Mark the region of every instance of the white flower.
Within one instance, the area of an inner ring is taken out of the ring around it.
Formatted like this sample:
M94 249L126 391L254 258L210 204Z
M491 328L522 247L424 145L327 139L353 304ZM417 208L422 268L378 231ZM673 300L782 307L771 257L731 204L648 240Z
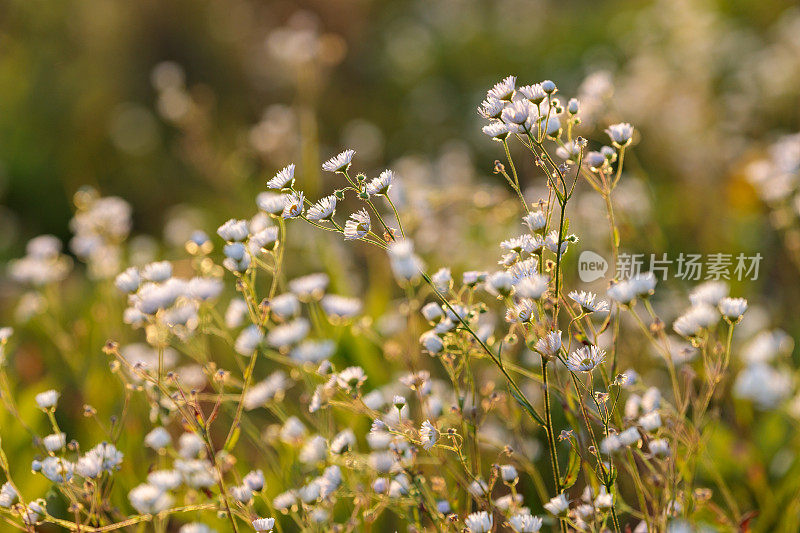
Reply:
M736 397L753 401L760 410L774 410L784 399L790 395L793 387L791 375L786 372L780 371L764 363L753 363L740 372L735 381L733 391Z
M605 486L601 486L599 493L595 499L594 502L595 507L599 509L607 509L611 508L614 504L614 499L613 495L608 493Z
M548 503L544 504L544 507L548 512L557 517L560 516L565 516L568 509L570 501L569 501L564 493L552 498Z
M354 150L348 149L331 158L322 165L322 169L329 172L338 172L345 171L350 165L355 152Z
M242 220L230 219L218 228L217 233L222 239L228 242L240 242L246 239L249 233L249 226L246 220ZM147 275L143 272L143 277L150 279Z
M278 348L287 348L291 345L298 343L305 338L310 330L310 323L304 318L298 318L290 322L280 325L270 330L267 336L267 342L272 346Z
M161 450L170 444L172 439L170 435L166 429L162 427L156 427L147 434L144 439L145 445L156 450Z
M543 101L547 94L541 84L536 84L523 86L518 88L517 91L520 95L529 100L537 105Z
M649 449L653 456L658 457L666 457L670 455L670 448L667 439L655 439L648 442Z
M273 298L268 301L270 311L277 317L282 320L285 320L299 314L301 309L300 303L296 295L292 293L284 293Z
M414 253L413 242L407 239L401 239L390 242L388 246L388 253L390 260L390 265L393 273L396 279L402 282L414 282L419 279L423 264L420 258Z
M362 368L354 366L346 368L338 373L336 380L340 387L351 390L354 390L358 388L365 382L367 378Z
M522 299L507 309L506 316L506 320L509 322L525 323L536 319L536 305L532 299Z
M274 527L275 522L274 518L258 518L251 523L256 533L271 533Z
M338 455L350 450L357 440L352 430L346 429L336 435L331 442L330 447L331 452Z
M356 298L352 298L338 295L328 294L321 298L320 305L326 314L331 318L339 320L351 319L358 315L362 309L362 304L360 300Z
M452 286L453 281L452 279L451 270L448 268L441 268L430 277L437 291L444 294L447 294Z
M16 502L18 498L18 494L16 490L11 483L7 481L0 488L0 508L4 508L8 509Z
M444 349L444 345L442 341L439 337L434 331L429 331L422 334L420 338L420 342L428 352L432 354L436 354L440 352Z
M727 283L720 281L709 281L696 286L688 296L692 305L699 305L703 304L711 306L717 306L722 299L729 295L729 287Z
M530 112L530 103L526 100L517 100L508 105L503 109L501 117L504 122L519 125L525 123L529 116Z
M259 194L256 199L256 203L260 210L273 215L276 215L283 212L285 206L287 194L278 194L267 191Z
M51 409L56 407L60 394L56 391L51 389L47 391L40 393L35 396L35 400L37 404L40 409L45 410Z
M493 526L493 517L485 511L482 511L474 513L467 516L465 520L465 524L470 533L489 533Z
M605 352L592 345L589 346L584 346L571 353L568 358L566 364L569 369L575 372L589 372L604 361L605 357Z
M288 183L291 187L294 182L295 165L292 163L282 169L271 179L267 183L267 187L271 189L283 189Z
M330 220L335 213L337 199L335 195L330 195L321 199L310 207L308 208L307 217L311 220L317 221Z
M560 351L562 344L562 332L560 330L550 332L536 341L534 347L536 351L546 356L551 357L555 356Z
M394 175L392 170L384 170L380 175L369 182L366 186L366 191L371 195L387 195L390 188L394 180Z
M521 513L511 517L509 520L509 524L516 533L534 533L540 531L542 524L542 518L532 516L528 513Z
M719 301L719 309L722 315L732 321L739 321L748 308L748 303L746 299L742 298L732 298L726 297Z
M506 102L489 96L487 97L478 108L478 114L483 117L489 119L499 119Z
M66 445L66 433L55 433L45 436L42 440L44 445L46 449L50 452L54 452L63 449Z
M433 424L429 420L425 420L422 424L419 432L420 436L420 440L424 449L429 450L434 446L438 439L439 432Z
M507 125L501 122L497 121L493 121L492 123L487 125L482 128L483 133L490 137L494 138L492 139L502 140L506 139L510 133L509 129Z
M138 269L134 267L130 267L115 277L115 286L121 291L127 293L133 293L138 289L141 279Z
M639 418L638 424L647 432L652 432L658 429L661 425L661 421L660 414L656 411L651 411Z
M182 482L182 478L181 473L175 470L156 470L149 473L147 477L148 483L161 489L161 490L168 491L177 488Z
M680 335L686 337L695 337L700 334L703 330L712 327L719 319L719 315L716 309L706 304L701 304L692 307L676 320L673 325L674 331Z
M282 213L282 217L286 219L299 217L303 213L304 205L304 196L302 192L294 192L284 197L284 207Z
M70 481L73 478L74 464L60 457L49 456L42 460L40 466L41 473L48 479L55 483L62 483Z
M350 218L346 221L344 229L344 236L345 240L355 240L363 238L370 232L371 227L371 223L369 215L365 209L362 209L357 212L350 215Z
M516 83L516 76L508 76L493 86L487 93L487 97L499 100L510 100L514 92Z
M282 371L276 371L264 380L252 386L245 395L243 403L245 409L249 411L264 405L283 395L284 391L291 385Z
M582 310L586 313L598 312L599 313L607 313L609 310L608 302L601 300L596 300L596 296L594 293L582 291L573 291L569 293L569 297L581 306Z
M328 275L323 273L316 273L297 278L289 281L289 289L300 298L301 301L308 301L320 299L324 293L330 281Z
M540 211L532 211L524 216L523 219L524 224L528 226L531 231L538 232L545 228L547 221L546 214Z
M128 493L128 497L132 506L140 513L145 514L156 514L169 508L172 504L173 498L158 487L148 484L140 484Z
M495 293L501 296L507 296L510 294L513 287L511 275L505 271L498 271L488 275L487 282L488 288Z
M653 294L657 281L655 276L651 271L643 274L638 274L630 279L630 280L638 297L645 298Z
M624 146L630 143L633 134L634 128L630 123L618 123L609 126L605 131L615 145Z
M250 325L241 332L237 338L234 345L235 351L241 355L247 356L251 356L258 347L264 338L264 334L258 326Z
M168 261L162 261L160 262L155 262L147 264L142 268L141 277L152 282L162 282L168 280L172 275L172 264Z
M629 280L622 280L610 286L606 294L613 300L622 304L628 305L637 297L636 286Z
M549 280L547 276L534 273L529 276L525 277L514 283L515 294L524 298L538 299L542 297L549 287Z
M632 426L625 430L621 432L618 436L620 443L625 446L629 446L638 442L641 438L640 434L637 428Z
M215 530L204 524L197 522L193 522L183 525L178 531L178 533L217 533Z
M509 484L513 484L517 482L519 478L518 473L516 469L513 465L506 464L500 466L500 470L501 476L504 482Z

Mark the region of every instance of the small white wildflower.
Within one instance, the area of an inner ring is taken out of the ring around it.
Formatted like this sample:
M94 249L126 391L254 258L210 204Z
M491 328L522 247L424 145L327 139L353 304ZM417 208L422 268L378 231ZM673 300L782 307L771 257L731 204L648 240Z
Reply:
M432 354L438 354L444 349L444 345L442 341L439 337L434 331L429 331L422 334L420 338L421 343L428 352Z
M299 300L295 294L291 293L285 293L272 298L268 301L270 312L276 317L281 320L285 320L293 317L299 314L301 309Z
M0 488L0 508L4 508L8 509L17 502L18 498L18 494L16 490L11 483L7 481Z
M228 242L240 242L246 239L249 234L249 227L246 220L242 220L230 219L218 228L217 233L222 239ZM143 271L143 276L148 279L148 278Z
M648 446L651 454L656 457L666 457L670 455L670 449L668 441L665 439L656 439L649 441Z
M441 293L446 294L450 291L453 282L450 268L441 268L430 277L437 291Z
M569 369L575 372L589 372L604 361L605 357L605 352L593 345L588 346L584 346L571 353L568 357L566 364Z
M698 285L690 292L689 297L690 301L693 306L703 304L711 306L717 306L722 299L728 296L730 288L726 282L713 280Z
M50 452L55 452L62 449L66 446L66 433L56 433L45 436L42 441L46 449Z
M319 221L331 220L335 212L337 200L336 195L330 195L321 199L311 206L308 210L307 216L310 220Z
M518 88L517 92L525 98L537 105L543 101L547 94L541 84L536 84L523 86Z
M523 217L523 222L528 226L530 230L535 232L539 232L545 228L547 221L546 214L540 211L532 211Z
M566 495L563 493L557 496L552 498L548 503L544 504L544 507L548 512L557 517L566 516L569 506L570 501L568 500Z
M501 477L505 483L510 484L515 484L519 479L519 475L516 468L512 465L506 464L500 466L500 471Z
M259 194L256 199L256 203L260 210L272 215L278 215L284 210L287 194L278 194L267 191Z
M614 144L618 146L625 146L630 143L633 134L634 128L630 123L618 123L609 126L605 131L611 139Z
M310 323L304 318L297 318L292 321L275 327L268 332L267 337L267 342L272 346L280 349L284 349L303 340L308 334L310 330Z
M165 491L173 490L182 484L182 477L179 471L173 470L156 470L149 473L147 477L148 483Z
M534 349L541 354L551 358L558 354L561 349L562 343L562 333L560 329L556 331L553 331L538 339L534 346Z
M355 152L354 150L348 149L329 159L322 165L322 169L329 172L343 172L347 170L350 165Z
M331 294L327 294L320 300L320 305L325 313L331 318L338 320L342 320L351 319L358 315L362 310L362 303L360 299Z
M509 136L510 132L508 126L502 122L498 121L495 121L487 125L482 128L483 133L492 138L500 141L504 140Z
M361 367L354 366L343 369L337 376L337 381L340 387L350 390L356 390L366 381L367 377Z
M488 533L492 530L493 524L493 517L485 511L479 511L481 512L472 513L466 517L465 524L470 533Z
M508 76L496 84L488 91L487 96L494 99L501 100L510 100L515 90L516 80L516 76Z
M629 446L638 442L641 440L641 436L637 428L632 426L625 430L620 433L618 437L621 444L625 446Z
M509 524L516 533L536 533L541 529L542 523L542 518L532 516L528 513L521 513L513 516L509 519Z
M155 450L159 450L163 449L171 443L171 436L165 428L161 427L156 427L147 434L144 439L144 444Z
M719 318L719 314L717 310L709 305L705 304L701 304L692 307L682 315L676 319L673 325L674 331L680 335L689 338L696 337L705 329L709 328L718 322Z
M256 533L271 533L274 528L275 521L274 518L258 518L251 523Z
M130 267L115 277L115 285L119 291L127 293L134 293L139 287L141 279L138 269L134 267Z
M258 326L250 325L241 332L237 338L234 345L235 351L241 355L247 356L251 356L264 339L264 334Z
M139 513L146 514L156 514L169 508L172 504L173 500L171 496L159 488L149 484L140 484L128 493L128 497L131 504Z
M303 192L294 192L284 197L284 207L282 213L282 217L286 219L299 217L303 213L304 207L304 200L305 200Z
M601 486L599 493L595 499L594 502L595 507L599 509L610 509L614 504L614 499L613 494L609 494L604 486Z
M338 455L350 450L357 440L352 430L346 429L336 435L331 442L330 449L332 453Z
M429 450L437 443L439 432L433 424L429 420L425 420L422 424L419 432L422 445L425 450Z
M40 393L35 396L35 400L37 404L40 409L45 410L52 409L56 407L60 394L56 391L51 389L47 391Z
M652 411L640 417L638 423L644 430L648 432L652 432L658 429L661 425L661 419L658 411Z
M282 169L271 179L267 183L267 187L271 189L283 189L287 184L291 187L294 183L295 165L292 163Z
M361 209L355 213L351 214L349 219L345 222L344 235L345 240L355 240L363 238L369 234L371 227L371 221L369 215L365 209Z
M515 294L523 298L538 299L542 298L549 288L549 278L546 276L538 274L532 274L529 276L525 277L514 283Z
M746 299L742 298L731 298L727 297L720 300L719 305L719 309L722 315L728 319L735 322L740 320L748 307L748 303Z
M395 178L392 170L384 170L380 175L369 182L366 186L366 191L371 195L387 195Z
M168 280L172 275L172 264L168 261L161 261L147 264L142 268L141 277L146 280L153 282L162 282Z
M609 310L608 302L603 300L596 300L596 296L593 292L577 291L573 291L569 293L569 297L574 301L580 305L584 313L591 313L595 312L600 313L607 313Z

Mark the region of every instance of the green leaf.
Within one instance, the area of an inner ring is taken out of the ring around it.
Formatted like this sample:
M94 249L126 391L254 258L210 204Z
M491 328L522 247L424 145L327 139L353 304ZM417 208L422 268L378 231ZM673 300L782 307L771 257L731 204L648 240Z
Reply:
M568 489L577 482L580 466L580 456L571 448L568 466L561 479L561 484L562 490Z

